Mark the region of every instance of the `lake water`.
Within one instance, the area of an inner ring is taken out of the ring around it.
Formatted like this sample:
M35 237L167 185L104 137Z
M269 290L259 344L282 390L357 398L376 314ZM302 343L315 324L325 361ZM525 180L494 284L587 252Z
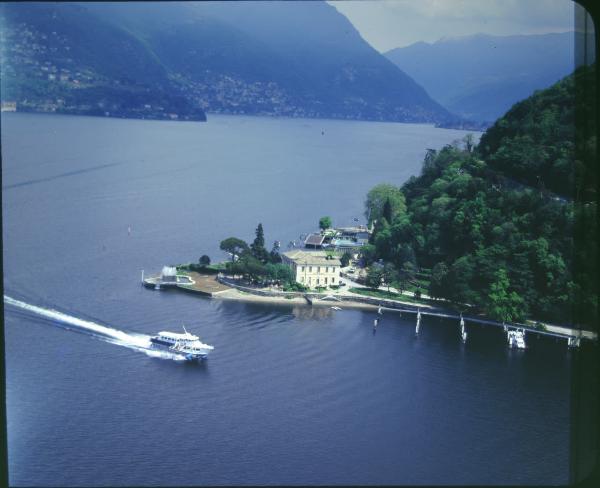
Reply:
M24 114L2 114L4 293L18 300L133 334L146 334L179 329L182 323L215 348L208 361L195 365L149 356L124 342L107 340L56 318L5 304L6 378L9 479L12 485L42 486L298 484L560 484L569 481L570 372L573 354L562 340L528 337L530 348L524 352L507 349L502 331L468 324L469 341L461 344L456 323L425 318L417 339L412 318L386 313L373 335L373 312L227 302L141 288L140 271L156 272L164 265L198 260L203 253L220 260L219 241L232 235L251 241L257 222L263 222L268 248L276 238L284 244L317 227L319 217L329 214L336 225L348 225L362 218L364 195L379 182L401 183L419 171L426 148L440 148L466 133L420 125L317 120L213 116L204 124Z

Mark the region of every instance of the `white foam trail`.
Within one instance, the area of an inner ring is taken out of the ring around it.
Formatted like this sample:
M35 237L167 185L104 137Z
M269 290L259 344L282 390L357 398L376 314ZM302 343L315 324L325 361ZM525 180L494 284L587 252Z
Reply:
M4 295L4 302L8 304L38 315L83 329L107 338L110 342L143 352L152 357L157 357L165 359L182 360L186 358L164 351L159 351L151 349L150 336L135 333L131 334L109 327L68 315L53 309L43 308L20 301Z

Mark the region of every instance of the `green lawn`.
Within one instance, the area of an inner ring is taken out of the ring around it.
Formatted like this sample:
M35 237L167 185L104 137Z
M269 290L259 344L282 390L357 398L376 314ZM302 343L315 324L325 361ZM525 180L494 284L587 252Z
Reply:
M440 306L439 302L431 300L423 299L418 300L411 296L404 295L399 293L389 292L386 290L378 290L370 288L350 288L349 291L355 293L366 296L369 296L377 298L395 300L417 304L427 304L435 306Z
M369 296L377 298L397 300L405 301L415 303L419 303L414 298L396 293L382 290L378 290L369 288L350 288L349 291L355 293L366 296Z

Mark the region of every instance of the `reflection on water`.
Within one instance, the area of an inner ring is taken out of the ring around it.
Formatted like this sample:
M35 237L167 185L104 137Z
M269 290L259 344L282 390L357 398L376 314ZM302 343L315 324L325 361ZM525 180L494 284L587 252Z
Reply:
M330 307L326 306L321 306L317 305L313 306L302 305L298 306L294 306L292 310L294 317L300 320L320 320L325 319L330 317L334 312Z

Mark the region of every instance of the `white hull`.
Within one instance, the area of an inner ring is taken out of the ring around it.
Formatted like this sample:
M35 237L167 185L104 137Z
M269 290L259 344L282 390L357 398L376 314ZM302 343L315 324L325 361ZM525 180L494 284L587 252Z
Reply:
M520 330L511 330L507 332L507 337L508 343L511 348L526 349L525 336L524 331Z
M152 343L152 348L158 350L167 351L172 354L179 356L191 361L196 360L202 360L207 359L208 354L210 350L195 352L186 351L181 349L178 349L173 346L168 346L156 343Z

